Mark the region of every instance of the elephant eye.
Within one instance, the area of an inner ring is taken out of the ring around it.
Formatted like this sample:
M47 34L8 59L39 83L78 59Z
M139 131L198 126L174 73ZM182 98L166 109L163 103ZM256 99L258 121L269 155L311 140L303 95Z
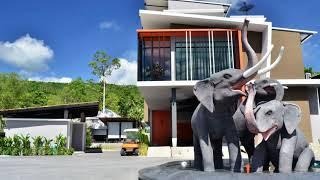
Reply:
M265 114L269 116L269 114L270 116L273 112L270 110L265 113Z
M233 76L229 74L225 74L222 76L226 79L228 79L232 77Z

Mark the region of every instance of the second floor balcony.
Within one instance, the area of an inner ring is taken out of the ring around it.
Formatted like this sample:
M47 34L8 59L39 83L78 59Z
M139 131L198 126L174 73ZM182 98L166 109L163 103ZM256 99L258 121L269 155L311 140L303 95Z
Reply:
M138 81L171 81L200 80L208 77L212 74L219 71L230 68L238 68L242 67L242 56L241 31L237 29L160 29L156 30L138 30L139 47L138 54Z

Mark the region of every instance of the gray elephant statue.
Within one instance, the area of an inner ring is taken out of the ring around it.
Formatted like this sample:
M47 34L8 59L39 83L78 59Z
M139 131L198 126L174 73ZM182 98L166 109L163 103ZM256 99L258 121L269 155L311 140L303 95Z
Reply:
M235 123L241 143L244 147L248 155L248 156L250 160L252 156L255 148L254 145L254 138L257 132L256 129L252 129L252 125L250 124L251 122L246 120L245 115L245 106L247 102L247 98L242 102L241 102L237 110L233 116L233 119ZM281 101L283 99L284 93L284 86L277 81L269 78L264 78L266 79L256 80L254 82L254 87L256 92L252 106L254 106L251 108L255 109L256 105L262 102L265 102L273 100L277 100ZM283 54L281 54L280 59L282 55Z
M251 80L258 74L264 73L271 70L273 67L267 67L261 70L261 67L267 59L271 52L271 48L259 62L256 54L250 45L247 40L247 32L249 21L245 20L242 31L242 38L243 46L248 56L248 62L245 70L235 69L227 69L216 73L207 78L196 83L193 91L200 103L195 110L192 117L191 122L193 133L194 153L195 157L194 164L195 168L205 171L215 171L216 168L223 168L222 155L222 140L224 136L228 145L230 161L231 171L240 172L242 168L242 160L239 145L239 139L236 127L232 117L236 110L240 97L245 95L240 89L244 85Z
M251 166L253 172L260 172L263 170L263 166L270 161L275 167L275 172L279 171L285 173L292 172L292 170L299 172L307 172L314 158L314 153L308 146L308 144L299 128L297 127L301 119L301 111L298 105L282 102L283 91L279 85L281 83L272 83L277 89L280 93L276 94L276 89L271 86L260 86L263 79L255 88L253 84L248 84L248 89L249 95L245 107L245 116L248 128L252 133L257 134L254 139L255 150L252 157ZM263 94L273 94L273 100L261 101L255 105L256 93L260 96Z

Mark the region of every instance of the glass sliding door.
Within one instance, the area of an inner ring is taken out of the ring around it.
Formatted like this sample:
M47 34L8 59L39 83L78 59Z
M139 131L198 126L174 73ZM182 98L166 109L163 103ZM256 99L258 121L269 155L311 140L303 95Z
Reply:
M228 44L226 40L220 39L222 40L215 40L214 43L214 50L215 58L214 56L215 68L215 72L218 72L223 70L226 69L230 68L228 56L228 48L227 44Z
M197 80L205 79L206 78L210 76L210 69L209 64L210 66L209 57L209 45L208 41L207 41L199 39L197 40L193 40L196 42L192 42L192 66L193 70L192 71L192 79Z
M211 74L230 68L235 68L235 61L238 56L234 54L237 50L235 34L226 31L218 32L208 31L210 32L191 32L191 37L189 31L186 37L187 41L180 39L175 42L175 48L176 70L176 80L201 80L211 76Z
M187 75L186 60L186 46L185 42L176 42L175 45L175 49L176 71L176 80L185 80L187 79Z
M214 44L213 48L214 60L215 72L218 72L227 69L231 68L235 68L235 59L237 56L233 53L238 51L237 50L235 44L237 44L235 40L237 39L233 36L235 35L228 31L226 32L213 32Z

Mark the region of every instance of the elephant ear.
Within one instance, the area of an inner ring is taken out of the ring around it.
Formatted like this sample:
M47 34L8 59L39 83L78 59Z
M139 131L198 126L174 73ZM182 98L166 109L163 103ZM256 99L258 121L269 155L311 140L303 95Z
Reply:
M193 89L194 94L200 102L203 105L211 112L213 112L215 108L214 109L213 98L213 92L214 88L208 77L207 79L205 79L196 83Z
M295 104L288 103L284 103L284 121L285 127L288 133L291 134L292 134L297 127L301 119L301 110L299 106Z

